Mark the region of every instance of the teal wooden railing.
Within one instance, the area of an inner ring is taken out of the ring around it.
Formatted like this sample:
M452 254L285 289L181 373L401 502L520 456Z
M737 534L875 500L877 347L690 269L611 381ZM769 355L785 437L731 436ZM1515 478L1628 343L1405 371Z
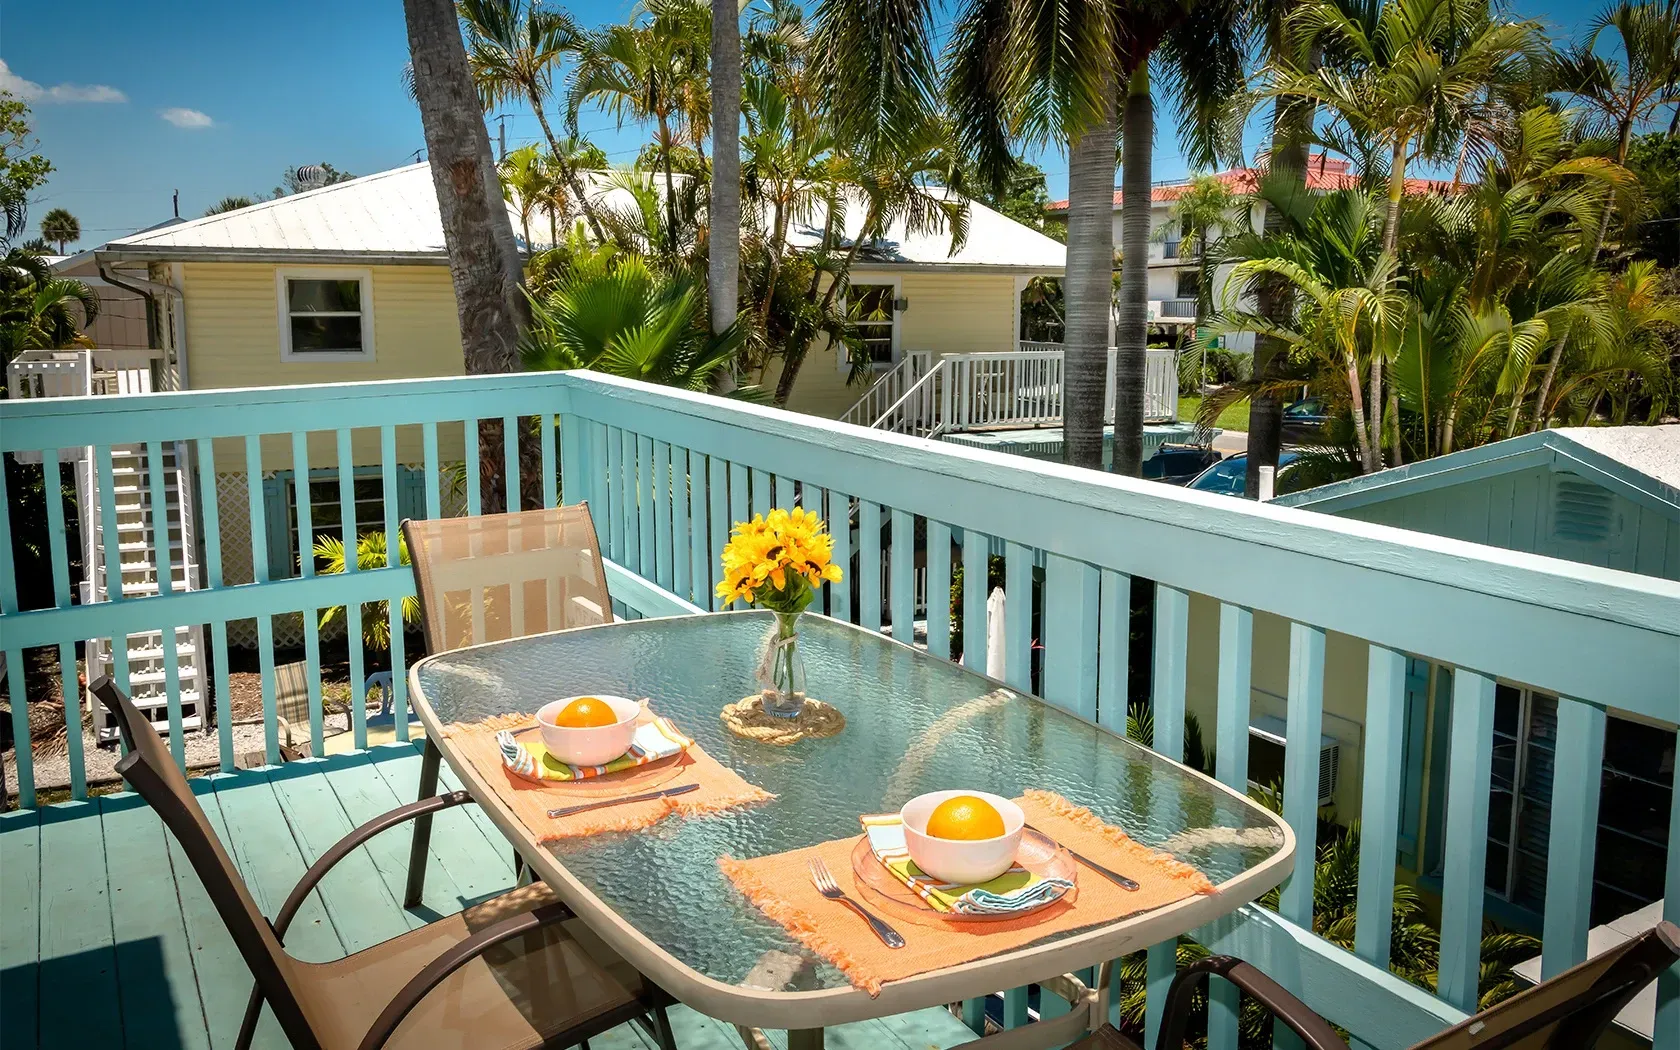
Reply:
M1288 620L1285 811L1300 847L1277 912L1251 906L1193 935L1205 945L1252 960L1370 1048L1405 1047L1475 1008L1496 679L1560 695L1558 782L1583 786L1552 799L1543 971L1551 974L1585 957L1606 707L1673 724L1680 721L1680 587L1669 582L926 441L582 372L21 402L0 404L0 453L38 452L50 492L67 456L92 455L107 493L111 445L185 440L197 453L206 587L149 597L73 605L59 513L50 520L53 607L19 612L9 523L0 519L0 640L22 697L25 651L45 647L59 652L65 697L75 702L74 642L208 623L221 706L226 704L228 623L257 619L268 758L276 761L272 617L303 612L306 658L319 665L314 609L348 604L353 638L361 604L411 594L411 575L398 565L320 576L305 557L296 578L268 579L264 474L337 466L341 508L354 507L354 470L377 462L383 479L383 528L395 533L399 465L423 472L427 515L443 513L447 468L464 463L465 506L480 503L476 420L501 420L508 435L534 423L541 439L541 502L589 500L610 561L612 593L634 615L716 609L715 570L731 521L796 501L834 523L837 557L858 567L854 585L826 589L828 613L906 638L915 609L916 550L924 550L928 594L941 595L959 564L968 582L986 578L990 556L1004 557L1003 669L1012 685L1032 687L1035 593L1042 673L1036 684L1048 701L1119 732L1125 730L1131 579L1155 581L1154 637L1149 694L1157 726L1181 724L1186 708L1191 594L1218 601L1216 774L1237 788L1245 784L1255 611ZM1389 904L1395 880L1406 663L1413 656L1453 668L1439 996L1389 974ZM1311 934L1326 637L1333 630L1369 646L1358 925L1352 954ZM926 642L934 654L986 667L986 587L965 587L961 654L943 601L928 604ZM1662 978L1656 1046L1680 1050L1680 981ZM1149 1024L1151 1040L1173 966L1172 945L1149 948ZM1211 1047L1235 1047L1235 989L1215 989ZM34 805L26 704L13 700L22 804ZM230 584L222 537L249 532L252 583ZM1669 917L1680 919L1680 805L1668 858ZM217 494L217 476L241 475L248 497L236 523ZM398 735L408 735L400 628L392 631ZM1026 1020L1025 990L1004 993L1006 1024ZM308 500L301 500L295 535L311 535ZM1179 758L1178 734L1163 733L1156 748ZM351 679L362 679L359 647L351 646ZM221 760L234 760L224 716ZM507 492L521 491L513 455Z

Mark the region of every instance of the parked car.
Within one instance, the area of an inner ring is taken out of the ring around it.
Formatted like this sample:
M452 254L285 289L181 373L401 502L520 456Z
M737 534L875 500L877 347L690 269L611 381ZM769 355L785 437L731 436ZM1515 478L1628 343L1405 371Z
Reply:
M1308 397L1291 403L1285 406L1282 413L1282 440L1284 444L1315 444L1319 442L1322 428L1329 418L1323 397Z
M1142 464L1142 476L1146 479L1157 480L1174 485L1184 485L1211 465L1220 461L1220 454L1207 446L1164 444Z
M1188 483L1188 489L1242 497L1246 494L1247 455L1243 453L1228 458L1209 467ZM1279 470L1275 484L1275 494L1290 491L1287 484L1293 471L1293 467L1300 459L1299 453L1285 449L1279 454Z

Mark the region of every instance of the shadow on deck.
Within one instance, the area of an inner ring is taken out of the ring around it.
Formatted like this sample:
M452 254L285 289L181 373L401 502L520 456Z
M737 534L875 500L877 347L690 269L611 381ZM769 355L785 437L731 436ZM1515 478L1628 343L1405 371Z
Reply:
M150 809L133 793L0 814L0 1041L10 1050L90 1046L193 1050L232 1048L252 982L247 969L185 857ZM229 849L264 913L272 916L308 865L354 826L416 797L420 761L414 744L394 744L320 760L192 780L201 805ZM507 889L515 878L506 840L474 806L444 810L436 816L424 899L416 909L401 909L410 839L406 825L382 834L333 869L290 927L286 947L299 958L322 962L355 952ZM946 1047L974 1037L950 1012L934 1009L830 1030L829 1046L912 1050ZM733 1027L680 1008L671 1015L683 1050L723 1050L742 1046ZM650 1045L628 1024L590 1042L594 1050L642 1050ZM287 1043L266 1011L255 1046L282 1049ZM458 786L445 768L445 789Z

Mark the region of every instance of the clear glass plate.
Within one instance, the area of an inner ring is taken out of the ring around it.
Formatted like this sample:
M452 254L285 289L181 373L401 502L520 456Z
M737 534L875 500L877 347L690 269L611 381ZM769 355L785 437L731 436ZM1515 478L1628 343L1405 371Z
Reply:
M1041 832L1024 830L1015 861L1028 871L1043 877L1066 879L1072 884L1068 889L1031 909L1003 914L972 914L938 911L889 871L870 849L867 836L860 837L852 853L852 866L861 898L868 903L913 922L992 922L1013 920L1042 913L1046 909L1077 899L1076 863L1070 853Z

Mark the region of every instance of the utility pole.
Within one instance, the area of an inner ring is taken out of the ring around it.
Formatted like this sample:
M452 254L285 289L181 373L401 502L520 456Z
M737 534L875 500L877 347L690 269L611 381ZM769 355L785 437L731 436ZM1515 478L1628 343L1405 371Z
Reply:
M498 126L498 164L505 161L507 153L506 122L508 114L502 113L495 116Z
M172 202L174 218L180 219L179 208L179 193L178 188L172 191Z

